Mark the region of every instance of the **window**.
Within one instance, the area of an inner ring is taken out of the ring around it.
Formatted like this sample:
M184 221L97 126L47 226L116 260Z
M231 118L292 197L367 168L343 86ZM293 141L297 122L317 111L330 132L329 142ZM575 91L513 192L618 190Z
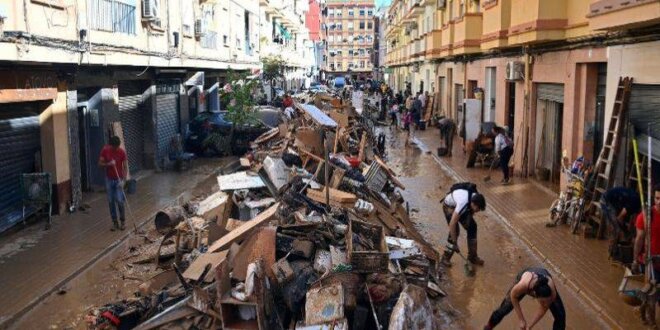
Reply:
M342 10L341 8L337 8L335 11L335 15L338 17L341 17L342 15Z
M96 30L136 35L136 11L135 2L131 4L116 0L91 0L88 9L88 16L90 19L90 28ZM157 5L155 10L158 11Z
M348 30L351 31L354 29L354 24L353 22L349 22L348 25Z
M337 23L336 25L336 29L338 30L342 30L342 25L341 23Z
M352 49L351 48L348 52L349 56L354 56L354 50Z
M183 36L191 37L195 34L194 27L194 8L192 2L188 1L182 3L182 30Z
M360 61L360 68L365 68L365 61Z
M348 16L354 16L354 10L352 9L348 9Z
M227 35L223 35L223 42L224 46L228 46L226 47L230 46L228 44L228 37Z
M361 48L359 49L358 50L359 56L365 56L365 49Z
M365 9L359 9L359 15L361 16L365 16Z
M328 15L330 16L334 16L334 11L335 13L334 9L330 8L329 10L328 8Z
M373 41L373 36L369 35L366 37L367 44L368 43L372 43Z
M334 35L330 35L328 38L328 40L331 44L332 43L334 42Z
M367 25L367 29L370 30L373 28L373 22L368 22Z
M359 24L359 28L360 30L364 30L365 28L365 23L364 21L360 21Z
M367 13L369 17L373 16L373 9L368 9Z
M426 32L431 31L431 21L430 17L426 17Z

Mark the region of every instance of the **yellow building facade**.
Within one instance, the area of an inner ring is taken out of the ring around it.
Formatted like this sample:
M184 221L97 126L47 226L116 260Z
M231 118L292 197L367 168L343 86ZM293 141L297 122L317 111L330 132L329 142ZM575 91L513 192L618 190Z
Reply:
M640 60L646 53L644 62L652 68L657 61L649 53L660 49L653 43L645 43L660 23L660 1L588 0L441 0L433 1L411 0L393 0L386 18L389 24L386 34L387 52L385 63L390 73L388 83L397 91L428 92L436 96L434 114L454 118L461 126L475 106L479 120L507 127L516 145L514 159L516 172L529 177L543 172L554 188L559 190L561 180L560 159L564 150L572 160L581 154L594 163L603 145L604 128L608 123L619 76L630 76L647 84L657 84L660 80L641 70L621 71L628 62L612 58L611 54L619 54ZM643 50L631 51L632 45Z

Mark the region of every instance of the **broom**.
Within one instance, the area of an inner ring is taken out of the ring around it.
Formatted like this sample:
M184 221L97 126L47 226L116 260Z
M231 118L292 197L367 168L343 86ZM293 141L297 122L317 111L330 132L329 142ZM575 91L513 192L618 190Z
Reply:
M124 191L124 187L122 186L120 190L130 218L132 224L134 228L134 231L136 234L139 233L134 218L132 211L129 204L128 200ZM113 167L116 176L119 178L118 171L115 164Z
M498 163L499 159L499 157L492 161L490 166L489 169L487 176L483 178L484 183L485 182L489 182L491 179L491 173L493 169L495 164Z

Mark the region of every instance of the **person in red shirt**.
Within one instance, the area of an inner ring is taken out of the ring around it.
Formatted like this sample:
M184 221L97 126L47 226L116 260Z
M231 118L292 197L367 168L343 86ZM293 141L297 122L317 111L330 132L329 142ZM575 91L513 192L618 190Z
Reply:
M651 208L650 241L650 251L652 256L660 255L660 185L656 184L653 188L653 207ZM647 260L645 244L646 232L644 211L636 219L636 234L634 246L634 255L635 259L631 267L633 272L637 273L644 269L643 265L645 264ZM651 326L655 325L655 309L645 300L640 308L640 313L645 324ZM655 280L660 279L660 261L654 261L652 269Z
M287 94L285 94L284 97L283 102L282 104L284 109L291 107L293 107L294 103L294 102L291 96Z
M125 230L125 213L124 200L125 196L123 190L124 182L126 178L126 169L128 168L126 152L120 147L121 142L118 136L112 136L109 141L109 144L104 146L100 154L98 165L104 167L106 172L106 188L110 211L113 224L111 228L111 232L118 229ZM119 212L119 222L118 219L116 208Z
M654 203L652 209L652 218L650 232L650 248L652 256L660 255L660 184L654 186ZM632 265L633 270L638 270L640 265L644 265L646 260L645 238L646 232L644 211L638 215L636 222L636 235L634 247L634 252L635 260ZM660 273L660 262L654 262L654 271L658 280Z

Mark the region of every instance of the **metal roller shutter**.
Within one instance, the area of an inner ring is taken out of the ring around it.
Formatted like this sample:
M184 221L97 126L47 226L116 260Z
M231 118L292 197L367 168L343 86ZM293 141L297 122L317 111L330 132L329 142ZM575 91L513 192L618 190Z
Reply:
M134 173L142 169L144 149L144 112L141 106L143 93L148 87L150 83L143 81L120 81L118 85L119 91L119 112L124 138L124 142L128 156L130 172Z
M634 84L632 88L629 103L629 121L635 126L636 137L640 146L640 153L647 154L648 132L649 123L651 125L652 149L652 158L656 160L660 161L660 110L660 85L638 84Z
M26 117L13 119L0 120L0 161L0 202L0 232L5 230L22 219L22 210L20 186L20 175L23 173L30 173L35 171L35 153L40 150L40 137L39 116Z
M159 161L168 157L169 147L171 139L179 132L179 127L178 94L161 94L156 96L156 107L157 111L156 115L157 121L157 141L158 139L157 158Z
M546 84L537 84L537 100L544 100L551 101L559 103L564 103L564 84Z

